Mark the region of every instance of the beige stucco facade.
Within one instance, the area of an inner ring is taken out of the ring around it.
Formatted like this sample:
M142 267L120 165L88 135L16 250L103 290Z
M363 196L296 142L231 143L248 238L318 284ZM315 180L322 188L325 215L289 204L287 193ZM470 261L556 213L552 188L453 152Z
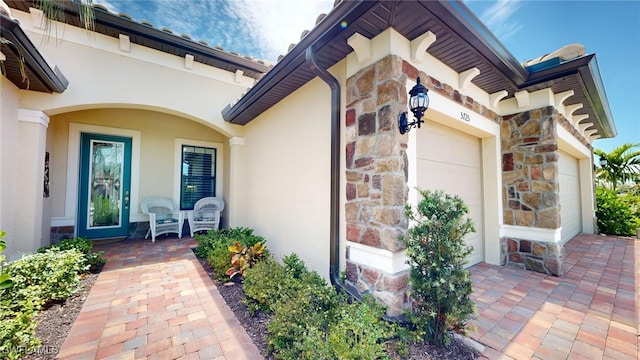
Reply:
M561 273L562 247L569 234L594 232L593 173L591 151L593 132L580 123L585 117L573 116L576 106L563 104L570 95L553 93L549 88L503 100L507 92L490 94L471 82L478 72L474 68L459 73L429 54L428 47L438 39L429 32L410 41L390 27L371 40L357 33L347 40L353 51L328 70L340 85L340 104L332 104L329 86L317 76L242 127L225 122L220 112L255 84L253 79L238 72L226 71L113 38L66 26L64 39L48 41L31 14L18 12L14 14L46 60L62 69L70 85L62 94L49 94L20 90L3 78L0 132L0 228L8 232L9 255L14 257L73 233L78 220L79 134L88 133L124 136L132 139L131 223L146 222L139 203L148 196L163 196L178 201L180 194L181 145L209 147L217 149L217 193L226 202L222 225L226 227L249 227L267 239L267 246L277 258L296 252L310 268L329 278L331 209L331 106L337 106L340 115L339 162L339 266L347 272L347 280L362 293L369 292L391 307L390 314L397 315L408 305L406 294L408 268L403 246L398 240L411 225L403 212L405 203L413 205L420 201L416 187L459 193L470 203L478 232L466 240L476 248L472 261L503 265L510 263L557 275ZM430 104L422 127L401 136L397 128L397 114L407 110L407 94L419 76L429 91ZM572 229L563 231L561 182L563 173L577 174L579 190L571 193ZM49 197L42 196L44 154L49 153ZM456 166L473 170L454 177ZM577 165L573 172L564 171L564 163Z

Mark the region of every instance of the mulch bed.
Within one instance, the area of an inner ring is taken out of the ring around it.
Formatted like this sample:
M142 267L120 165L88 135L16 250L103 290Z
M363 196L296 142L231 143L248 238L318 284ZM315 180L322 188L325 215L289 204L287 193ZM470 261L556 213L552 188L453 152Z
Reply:
M41 347L35 352L25 357L24 359L33 360L37 359L54 360L90 292L91 288L97 279L98 274L87 274L81 279L80 288L77 292L62 303L55 303L39 313L37 317L36 335L41 341ZM219 282L213 278L213 271L205 259L199 259L203 267L215 283L221 295L245 329L247 333L261 352L265 355L267 346L265 339L268 333L267 328L270 320L268 316L261 312L251 317L243 300L245 296L240 281L235 281L232 285ZM425 343L409 343L409 358L413 360L458 359L466 360L477 359L479 355L460 341L454 339L448 348L440 349ZM270 356L265 359L272 360L274 356ZM396 355L392 358L399 359Z

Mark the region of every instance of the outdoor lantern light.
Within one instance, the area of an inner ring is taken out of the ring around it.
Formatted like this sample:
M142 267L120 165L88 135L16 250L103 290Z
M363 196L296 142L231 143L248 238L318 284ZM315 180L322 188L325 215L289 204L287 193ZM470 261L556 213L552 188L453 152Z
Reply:
M605 158L604 157L600 157L599 162L600 166L602 167L606 167L608 164L608 160Z
M414 115L416 120L408 124L407 112L403 112L399 115L398 122L399 130L401 134L405 134L413 127L420 127L423 122L422 118L424 113L427 109L429 104L428 90L422 83L419 76L416 84L409 92L410 97L409 102L410 109Z

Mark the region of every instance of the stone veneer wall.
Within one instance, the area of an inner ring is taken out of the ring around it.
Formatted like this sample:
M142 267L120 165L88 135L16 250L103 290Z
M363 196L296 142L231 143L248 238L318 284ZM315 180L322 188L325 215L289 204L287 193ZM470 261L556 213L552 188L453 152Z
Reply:
M562 117L552 106L529 111L515 115L503 117L501 128L504 224L551 229L557 229L561 226L560 215L558 165L559 156L557 142L557 125ZM536 242L525 239L501 238L502 265L511 264L535 271L558 276L562 275L563 246L557 243Z
M498 123L501 119L498 115L470 97L461 94L451 86L421 72L398 56L391 55L347 78L346 135L346 204L347 240L394 253L404 250L404 245L397 239L406 234L408 222L404 213L404 206L408 198L407 175L408 160L406 154L408 136L400 134L397 128L397 118L399 113L407 110L407 79L416 79L419 75L426 87L479 114ZM351 261L347 255L346 269L347 281L358 288L361 293L369 293L388 306L388 315L396 316L409 307L408 288L408 271L392 274L386 273L378 269Z
M407 97L406 86L407 76L402 72L403 60L396 56L388 56L376 63L358 72L347 80L346 135L346 236L348 241L396 253L403 250L405 246L397 239L406 233L408 223L403 210L408 196L406 147L408 137L399 133L397 129L397 115L406 109ZM388 315L399 316L408 302L406 291L408 284L408 271L397 274L389 274L375 268L346 260L347 281L358 288L361 293L369 293L388 306Z

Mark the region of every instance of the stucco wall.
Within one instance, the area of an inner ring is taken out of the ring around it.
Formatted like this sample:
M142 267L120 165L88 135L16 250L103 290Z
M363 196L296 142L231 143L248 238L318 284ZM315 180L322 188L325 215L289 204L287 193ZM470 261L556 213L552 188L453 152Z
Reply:
M121 109L95 109L60 114L52 117L47 135L48 148L50 152L50 170L51 214L54 218L65 216L65 202L68 198L66 193L69 132L69 123L75 123L140 131L140 175L138 184L132 184L132 191L138 191L138 199L142 200L148 196L162 196L174 198L175 177L174 172L176 162L181 161L175 157L175 139L179 138L218 143L222 144L222 157L217 160L223 162L222 174L218 174L223 182L222 198L228 191L228 149L227 140L225 136L205 126L189 120L168 114L143 110ZM132 209L132 217L141 212L139 208Z
M30 14L16 11L14 15L19 20L22 27L36 47L51 66L58 66L70 84L63 94L53 96L45 93L29 93L21 99L21 107L41 110L50 115L92 108L124 108L155 109L206 124L227 136L234 135L243 128L225 123L219 110L235 100L255 82L252 78L195 62L191 68L187 68L184 58L132 44L129 51L121 51L119 39L93 33L89 37L85 30L52 22L51 26L58 29L61 39L54 38L55 28L48 39L45 35L46 31L38 28L39 24L34 24Z
M18 89L3 76L0 76L0 91L2 100L0 104L0 141L0 231L7 231L5 239L8 247L5 254L11 254L15 249L13 242L13 232L14 212L9 210L14 208L14 203L17 198L15 190L16 161L14 156L10 156L17 150L18 128Z
M328 86L316 78L247 125L245 131L244 202L243 225L256 229L254 233L266 237L268 248L279 258L295 251L310 268L317 271L324 277L328 277L330 240L329 236L330 218L330 91Z

